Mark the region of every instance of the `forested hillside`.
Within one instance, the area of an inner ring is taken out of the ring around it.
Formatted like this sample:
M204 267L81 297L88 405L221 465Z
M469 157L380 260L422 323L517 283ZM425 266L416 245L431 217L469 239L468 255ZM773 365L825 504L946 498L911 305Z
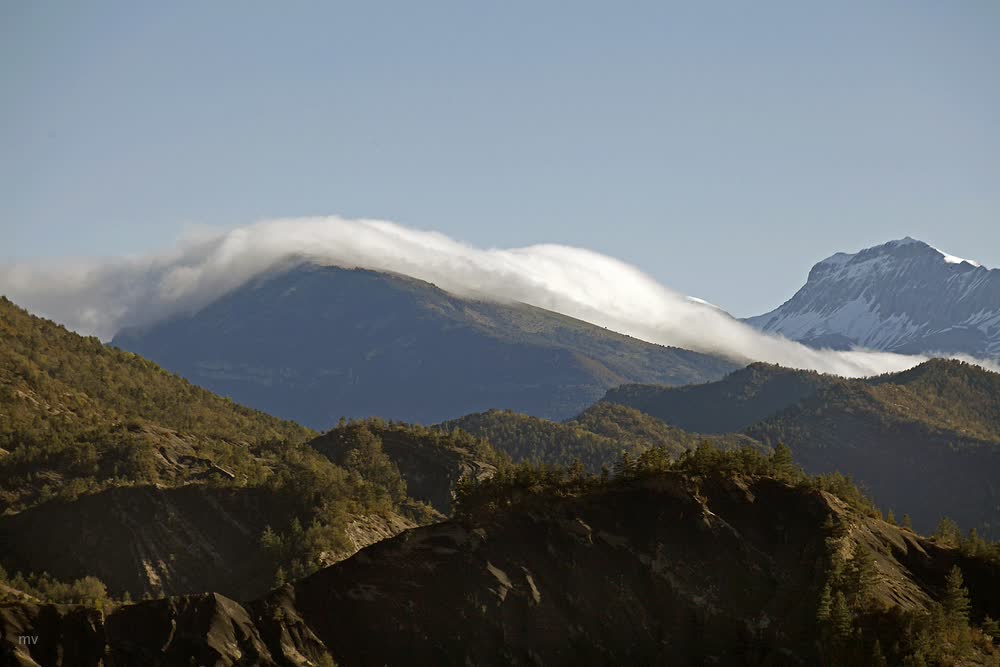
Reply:
M313 440L308 444L337 464L358 472L368 479L379 482L382 487L393 489L393 493L400 499L407 493L413 498L429 504L438 511L447 514L451 514L453 490L460 480L470 479L477 480L488 478L509 464L509 459L496 451L486 439L458 430L447 432L439 429L373 419L344 421L335 428Z
M0 624L8 651L48 664L95 667L99 664L180 664L192 657L200 664L457 664L482 665L595 664L912 665L997 665L1000 606L1000 552L997 545L949 544L882 521L870 502L841 475L809 478L797 470L782 447L768 457L746 447L726 453L703 446L676 459L651 449L610 476L526 465L507 468L493 478L461 483L455 519L413 530L365 549L361 554L245 604L210 594L124 605L103 618L76 607L52 607L22 602L0 610ZM12 638L28 631L59 639L39 645L14 645Z
M656 385L625 385L609 390L604 397L605 401L632 407L674 426L690 431L702 433L720 433L737 432L791 404L816 392L819 388L840 382L841 378L762 363L754 363L742 369L734 371L716 382L675 387Z
M631 406L678 426L699 426L711 431L732 429L770 446L781 442L791 447L797 461L812 473L841 472L855 477L884 509L911 516L915 526L930 532L942 517L949 516L966 529L974 529L995 539L1000 538L1000 427L1000 375L961 361L934 359L904 372L865 379L846 379L755 363L715 383L686 387L625 386L608 392L607 400Z
M337 465L305 443L317 434L305 428L246 408L198 388L139 357L77 335L0 299L0 510L0 560L9 578L44 571L67 582L96 574L115 595L180 593L212 589L243 597L259 593L284 577L301 576L408 526L439 516L431 509L410 499L393 463L384 458L379 437L364 438L365 465ZM55 584L40 589L57 591Z
M488 440L494 447L515 462L531 462L539 464L569 466L579 462L586 470L596 473L615 466L623 455L634 457L652 448L659 448L673 456L678 456L704 442L710 442L721 449L741 446L760 447L759 443L739 434L703 435L672 427L635 409L607 402L598 402L573 419L565 422L554 422L509 411L494 410L470 415L440 424L438 428L448 431L462 430Z

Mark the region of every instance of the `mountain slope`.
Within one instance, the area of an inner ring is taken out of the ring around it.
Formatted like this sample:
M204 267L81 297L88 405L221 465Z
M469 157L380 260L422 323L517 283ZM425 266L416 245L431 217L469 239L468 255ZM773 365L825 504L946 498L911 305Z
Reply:
M638 468L618 479L557 479L547 472L526 479L523 472L467 489L459 519L409 531L363 550L358 555L243 606L213 593L123 606L104 617L80 608L18 603L0 607L3 651L47 664L114 665L235 664L285 665L328 664L360 665L717 664L770 665L870 664L876 640L891 664L956 664L994 664L996 652L986 637L959 619L945 627L934 624L932 611L951 609L945 577L956 564L966 577L973 625L1000 613L1000 572L995 555L970 556L884 522L812 481L735 471L730 465L767 469L768 461L735 454L705 468L693 458L669 468ZM819 613L831 591L843 603L836 620ZM59 640L17 645L14 638L35 633Z
M802 371L758 362L733 372L716 382L678 387L667 387L656 385L625 385L609 390L604 398L606 402L628 406L657 418L668 424L690 431L713 434L739 431L805 397L812 395L821 387L840 382L840 378L809 371Z
M192 385L136 355L110 349L96 339L82 337L51 322L31 315L0 297L0 473L4 482L0 496L0 509L18 509L60 493L69 496L114 485L144 483L179 483L196 479L256 479L267 473L266 451L276 442L301 443L315 434L308 429L238 405Z
M492 410L468 415L439 424L437 428L451 432L462 431L487 439L496 450L510 457L515 463L532 462L548 465L570 466L579 461L587 471L598 473L603 467L614 469L623 453L633 457L653 448L660 448L674 457L707 441L722 449L740 446L760 446L757 442L744 436L733 434L707 436L670 426L635 409L601 400L570 421L559 423L510 411Z
M842 472L864 484L881 507L910 515L918 529L929 530L945 515L993 537L1000 537L1000 420L1000 375L959 361L932 360L908 371L867 379L845 379L760 364L736 371L717 383L677 388L626 386L609 392L606 400L624 403L678 426L716 431L736 430L769 446L782 442L792 448L796 461L812 473Z
M812 473L847 472L871 489L871 494L883 508L909 513L918 529L930 530L943 515L994 539L1000 537L1000 375L961 362L932 360L914 369L870 380L835 383L748 428L745 433L768 444L783 442L793 449L796 460Z
M407 498L403 482L365 477L366 469L341 468L304 443L315 432L244 407L194 386L134 354L112 349L24 311L0 298L0 563L10 572L46 572L65 582L96 574L115 595L165 594L217 590L245 599L270 588L278 567L304 574L415 524L398 513L425 520L430 513ZM375 439L367 451L381 455L381 442ZM271 549L261 543L266 529L271 529ZM392 475L391 461L383 467Z
M1000 358L1000 269L988 269L972 262L947 255L924 243L907 237L852 254L838 253L816 264L810 272L806 284L790 299L774 311L747 319L748 323L764 331L773 332L818 347L848 348L854 346L905 353L963 353L983 358Z
M362 432L368 432L380 440L382 449L396 467L406 484L407 494L412 498L429 504L444 515L451 514L454 489L460 480L481 480L490 477L510 461L498 454L487 441L461 431L446 432L436 429L397 423L388 423L378 418L344 423L309 442L309 446L323 454L338 465L350 466Z
M339 417L377 417L428 424L490 408L506 408L554 419L568 418L599 398L607 388L627 381L678 384L716 379L735 367L727 361L696 353L649 344L561 315L522 304L497 304L458 298L427 283L400 276L306 264L264 276L226 296L195 314L157 324L143 331L122 331L112 344L143 355L198 384L240 402L320 429L332 426Z

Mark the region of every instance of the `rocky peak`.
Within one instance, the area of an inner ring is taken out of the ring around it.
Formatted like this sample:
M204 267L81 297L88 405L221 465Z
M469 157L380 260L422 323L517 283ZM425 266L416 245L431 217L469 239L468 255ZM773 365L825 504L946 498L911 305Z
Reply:
M856 346L908 353L963 353L983 357L1000 356L1000 270L985 268L977 262L948 254L922 241L905 237L854 253L837 253L817 263L810 272L806 284L789 300L773 311L747 320L752 325L814 346L846 349Z

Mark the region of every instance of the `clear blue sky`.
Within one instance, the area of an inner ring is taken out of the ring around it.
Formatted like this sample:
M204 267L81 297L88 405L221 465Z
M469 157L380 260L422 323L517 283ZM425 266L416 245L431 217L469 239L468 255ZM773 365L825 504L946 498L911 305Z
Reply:
M0 260L134 253L166 246L190 225L234 226L265 217L325 214L382 218L438 230L483 247L556 242L590 247L634 263L675 289L713 301L742 316L767 310L792 294L813 262L829 254L908 235L991 266L1000 266L1000 2L709 2L667 3L463 2L445 3L53 2L0 0Z

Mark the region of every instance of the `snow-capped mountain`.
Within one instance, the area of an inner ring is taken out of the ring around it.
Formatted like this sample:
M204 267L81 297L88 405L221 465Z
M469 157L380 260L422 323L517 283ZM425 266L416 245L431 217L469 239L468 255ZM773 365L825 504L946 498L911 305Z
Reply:
M774 311L745 320L763 331L774 332L816 347L848 348L856 346L907 353L963 353L990 358L1000 358L1000 269L987 269L976 262L949 255L921 241L907 237L852 254L836 253L811 268L806 284L789 300Z

